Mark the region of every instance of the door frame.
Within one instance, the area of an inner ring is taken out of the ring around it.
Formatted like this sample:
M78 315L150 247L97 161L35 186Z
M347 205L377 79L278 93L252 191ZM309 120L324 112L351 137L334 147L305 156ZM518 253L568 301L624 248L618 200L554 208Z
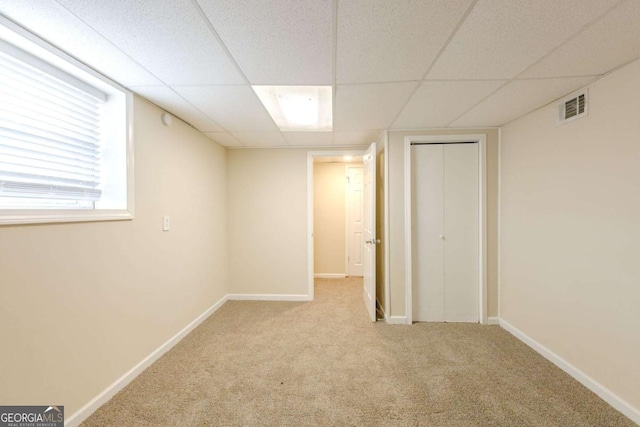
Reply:
M412 246L413 241L412 230L412 192L411 143L417 142L428 143L453 143L469 141L477 142L479 147L478 159L479 165L478 171L479 175L479 207L478 217L479 223L479 246L478 250L479 262L479 275L478 279L479 289L479 324L488 324L487 301L487 195L486 160L486 134L468 134L466 135L440 135L406 136L404 140L404 179L405 263L405 272L406 320L407 324L413 324L413 294L412 290L413 284Z
M314 199L314 158L319 157L330 157L351 155L352 156L362 156L366 154L366 150L336 150L332 151L307 151L307 235L308 271L308 300L314 300L315 291L314 280ZM345 264L345 275L348 271L348 266Z
M363 234L364 240L363 263L363 299L371 321L376 323L377 317L377 285L376 280L377 266L376 259L379 240L377 237L377 222L376 218L377 210L376 190L377 167L377 142L373 142L369 146L365 153L363 161L363 203L364 207L363 216ZM366 177L370 177L370 186L369 197L367 197L367 186L369 181ZM367 225L369 225L369 246L367 246ZM372 206L367 206L369 200Z

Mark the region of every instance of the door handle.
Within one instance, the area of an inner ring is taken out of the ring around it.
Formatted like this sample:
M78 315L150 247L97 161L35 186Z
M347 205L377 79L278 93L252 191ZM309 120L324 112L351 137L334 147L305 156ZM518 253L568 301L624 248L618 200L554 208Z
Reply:
M381 242L381 240L379 239L373 239L369 240L366 240L365 243L370 244L380 244Z

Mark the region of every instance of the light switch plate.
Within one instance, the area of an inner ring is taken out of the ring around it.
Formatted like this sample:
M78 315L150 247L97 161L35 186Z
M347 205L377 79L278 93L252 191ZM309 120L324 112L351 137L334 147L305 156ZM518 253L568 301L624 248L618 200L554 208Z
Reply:
M163 231L169 231L170 229L170 219L169 215L164 215L163 218Z

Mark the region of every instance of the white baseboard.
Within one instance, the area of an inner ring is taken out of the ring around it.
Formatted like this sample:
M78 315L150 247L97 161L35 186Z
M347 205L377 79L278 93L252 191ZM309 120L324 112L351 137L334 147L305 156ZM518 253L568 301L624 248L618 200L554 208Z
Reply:
M91 415L101 406L111 399L115 394L127 385L141 373L180 341L194 329L222 306L227 300L227 296L225 296L209 308L184 328L136 365L81 408L65 420L65 426L72 427L77 426Z
M406 316L388 316L386 320L388 324L401 324L405 325L408 324Z
M580 370L546 347L513 326L504 320L500 318L500 326L522 341L575 379L600 397L614 408L629 418L634 422L640 425L640 410L618 396L614 393Z
M500 321L499 317L488 317L487 320L487 325L500 325Z
M314 274L314 278L331 279L342 279L346 278L346 274L342 274L324 273L317 273L319 274Z
M306 295L284 294L228 294L227 297L228 300L244 300L267 301L292 301L296 302L303 301L309 301L313 299Z

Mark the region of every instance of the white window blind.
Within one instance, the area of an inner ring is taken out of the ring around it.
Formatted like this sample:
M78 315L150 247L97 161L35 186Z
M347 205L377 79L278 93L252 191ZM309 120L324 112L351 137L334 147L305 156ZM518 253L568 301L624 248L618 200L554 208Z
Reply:
M95 202L101 199L101 141L102 111L107 99L105 94L83 82L7 43L0 41L0 208L10 209L73 208L93 208Z

